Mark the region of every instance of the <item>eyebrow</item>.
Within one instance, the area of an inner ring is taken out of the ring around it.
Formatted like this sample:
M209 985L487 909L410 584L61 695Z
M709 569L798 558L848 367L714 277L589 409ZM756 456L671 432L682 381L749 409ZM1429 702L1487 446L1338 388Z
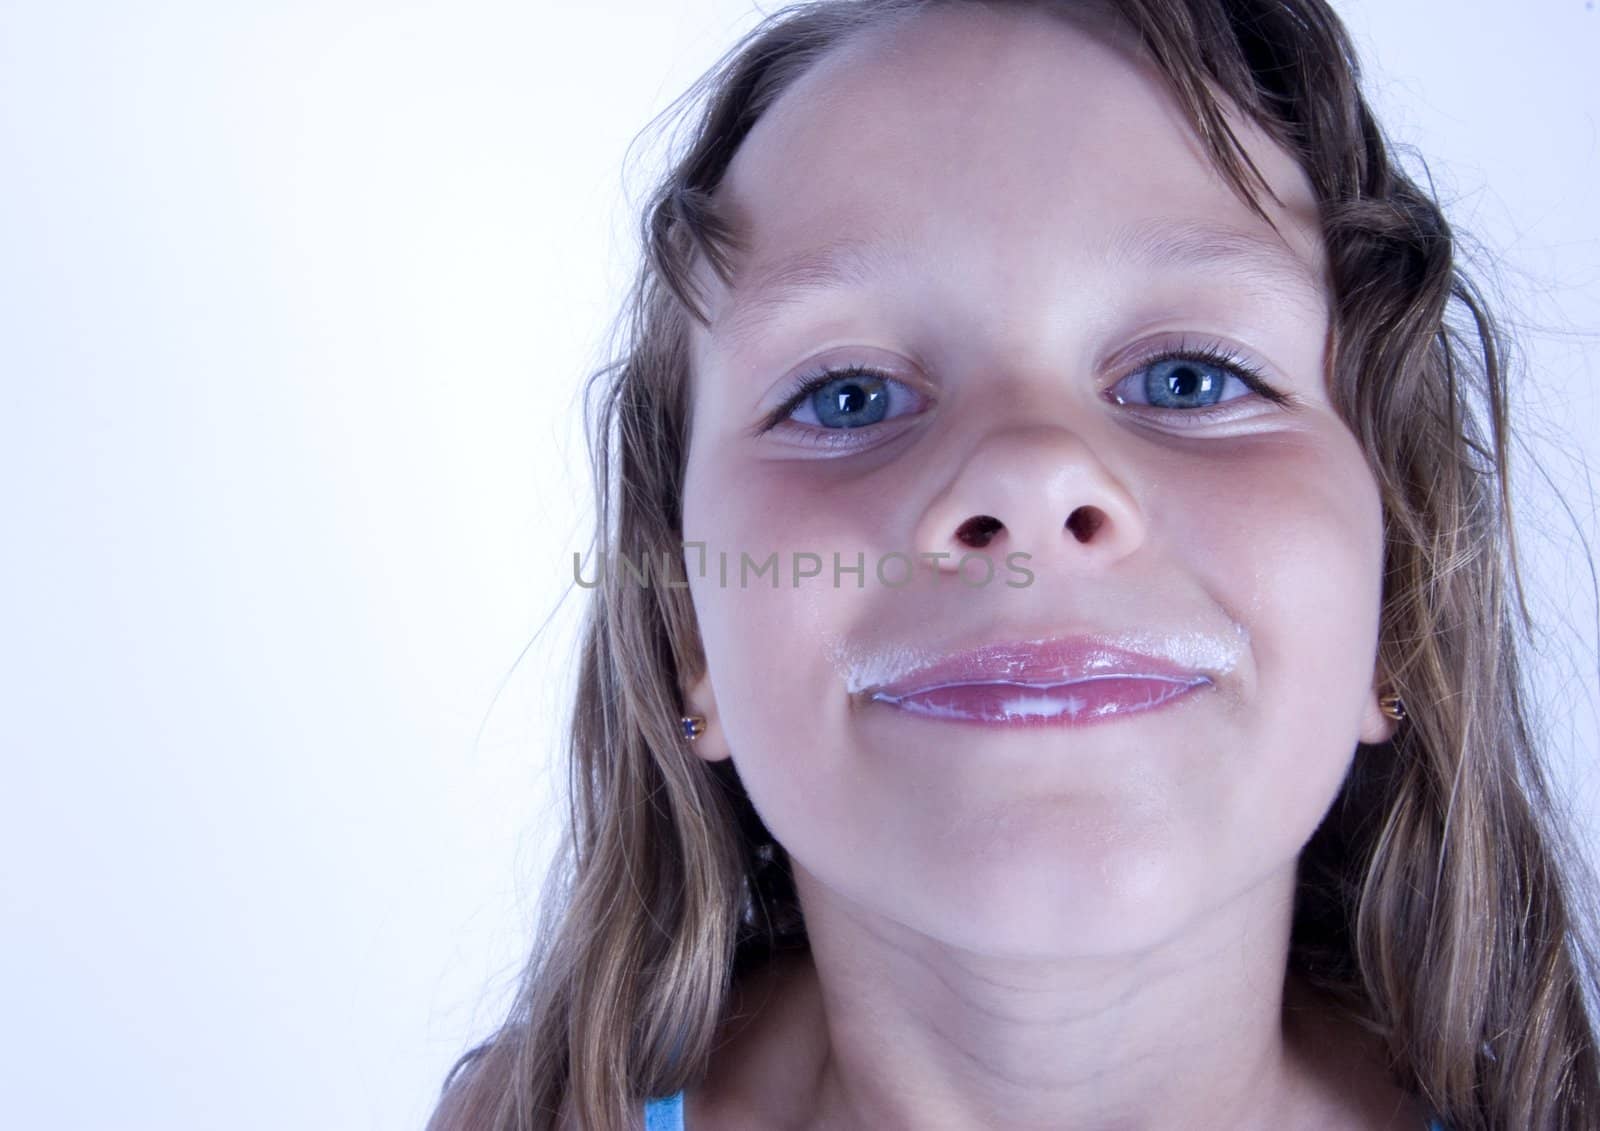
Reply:
M1248 287L1262 300L1304 302L1309 313L1322 313L1325 303L1325 285L1314 269L1284 243L1256 233L1212 222L1153 219L1117 228L1100 247L1100 258L1107 263L1124 263L1151 270L1204 269L1225 274ZM742 281L714 325L714 333L737 345L746 341L770 314L813 293L835 289L861 287L904 259L894 246L875 238L839 237L761 268L747 281Z

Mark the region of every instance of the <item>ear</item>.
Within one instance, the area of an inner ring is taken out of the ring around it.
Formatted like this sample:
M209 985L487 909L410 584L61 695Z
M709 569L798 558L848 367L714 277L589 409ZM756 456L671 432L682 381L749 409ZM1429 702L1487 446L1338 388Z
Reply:
M731 752L718 716L715 697L708 671L703 673L682 691L681 699L685 714L699 715L705 719L705 730L694 739L684 739L690 750L699 757L708 762L718 762L731 758Z
M1376 744L1385 742L1392 738L1398 728L1398 721L1384 714L1379 706L1379 699L1388 685L1388 679L1381 670L1375 673L1372 685L1368 691L1363 711L1359 739L1363 744Z

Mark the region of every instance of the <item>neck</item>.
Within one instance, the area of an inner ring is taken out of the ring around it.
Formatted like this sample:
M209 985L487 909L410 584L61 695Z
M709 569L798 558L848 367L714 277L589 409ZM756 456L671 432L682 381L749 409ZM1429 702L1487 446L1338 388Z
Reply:
M1294 1128L1423 1128L1426 1111L1391 1082L1372 1051L1331 1021L1320 999L1285 971L1293 877L1280 877L1184 928L1178 939L1127 955L1022 957L973 954L893 929L824 891L796 866L812 952L782 957L741 985L723 1068L709 1093L754 1125L807 1131L811 1128L1061 1129L1092 1131L1220 1126L1249 1131Z

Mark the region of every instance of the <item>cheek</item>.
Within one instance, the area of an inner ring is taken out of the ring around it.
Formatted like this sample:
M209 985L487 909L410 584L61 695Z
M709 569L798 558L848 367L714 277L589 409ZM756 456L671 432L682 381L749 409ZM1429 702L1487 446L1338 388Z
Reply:
M1354 438L1331 422L1325 430L1275 438L1269 445L1223 467L1204 504L1168 516L1169 525L1186 541L1209 550L1175 553L1205 572L1200 582L1230 615L1249 630L1253 674L1239 716L1245 735L1239 756L1255 763L1234 780L1234 804L1225 808L1239 830L1249 827L1249 813L1269 813L1285 839L1308 837L1337 792L1359 739L1363 711L1371 691L1379 628L1383 559L1381 506L1377 489Z
M1282 657L1261 651L1291 644L1295 651L1337 652L1360 668L1372 657L1350 657L1350 642L1369 640L1375 653L1382 566L1382 516L1377 489L1354 438L1331 417L1310 429L1243 439L1227 451L1173 461L1153 478L1145 502L1148 535L1160 544L1146 549L1168 556L1179 570L1190 571L1226 611L1251 631L1257 664L1272 664Z
M809 732L833 671L826 658L825 638L858 614L871 589L859 591L848 577L841 588L832 587L832 552L849 562L867 545L849 529L850 504L833 505L819 496L814 477L808 490L800 474L757 463L725 467L691 460L685 479L684 540L704 543L704 551L686 550L686 567L723 730L734 752L760 750L765 761L799 725ZM818 554L824 571L795 585L795 552Z
M1309 709L1325 702L1329 711L1347 713L1339 733L1354 734L1375 663L1383 568L1381 507L1377 489L1353 438L1343 431L1328 431L1267 469L1255 491L1257 509L1240 613L1260 627L1254 654L1263 671L1302 685L1293 697Z
M685 481L684 540L704 542L704 576L697 574L698 553L686 551L686 566L725 730L731 740L740 732L769 749L773 736L791 733L795 723L814 719L823 695L844 690L829 656L829 642L859 626L883 622L885 601L940 601L950 597L879 586L873 568L891 552L911 550L910 518L903 491L855 460L848 475L818 464L748 461L735 466L691 462ZM806 575L796 583L797 565Z
M706 542L706 575L698 577L691 554L689 579L722 731L753 804L775 836L802 860L826 857L841 828L875 828L881 824L883 791L863 789L861 753L850 746L854 722L845 688L830 657L830 643L885 620L883 602L901 591L885 591L871 578L872 563L886 550L903 546L891 528L907 507L894 505L895 493L869 477L831 477L824 468L749 462L735 468L691 463L685 482L684 538ZM796 550L819 554L824 572L794 585L790 555ZM741 572L742 554L756 564L777 553L778 576ZM834 584L832 554L848 566L864 556L866 576L844 575Z

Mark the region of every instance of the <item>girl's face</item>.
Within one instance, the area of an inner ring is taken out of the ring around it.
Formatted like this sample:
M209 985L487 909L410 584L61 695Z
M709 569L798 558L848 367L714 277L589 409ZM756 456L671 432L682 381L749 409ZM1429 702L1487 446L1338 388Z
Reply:
M789 851L807 899L821 892L953 945L997 953L1105 953L1159 940L1202 911L1287 871L1332 802L1357 744L1390 736L1373 691L1383 552L1380 501L1360 449L1325 391L1328 298L1313 190L1293 160L1236 117L1232 124L1283 202L1266 201L1284 243L1214 173L1158 78L1095 39L1048 17L949 8L855 42L826 59L775 103L740 148L718 197L751 231L750 253L729 291L711 277L713 329L695 327L693 423L683 509L685 541L706 543L705 571L686 553L708 669L688 698L711 722L694 749L709 760L730 756L767 827ZM1235 654L1234 667L1163 709L1077 726L1001 727L933 720L850 694L873 657L1087 633L1169 632ZM799 377L847 365L871 367L888 381L841 381L758 434ZM1150 364L1162 350L1211 346L1239 359L1300 407L1275 404L1218 362ZM794 554L816 554L822 572L796 581ZM975 560L957 575L963 552L993 559L991 581Z

